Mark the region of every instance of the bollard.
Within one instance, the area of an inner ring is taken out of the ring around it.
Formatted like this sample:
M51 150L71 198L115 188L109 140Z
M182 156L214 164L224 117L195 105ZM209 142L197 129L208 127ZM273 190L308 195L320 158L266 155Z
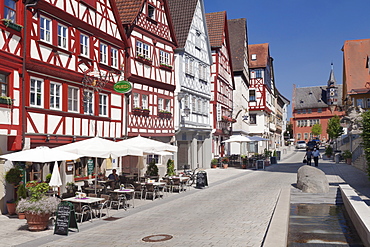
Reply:
M337 165L340 161L340 153L335 153L334 160Z

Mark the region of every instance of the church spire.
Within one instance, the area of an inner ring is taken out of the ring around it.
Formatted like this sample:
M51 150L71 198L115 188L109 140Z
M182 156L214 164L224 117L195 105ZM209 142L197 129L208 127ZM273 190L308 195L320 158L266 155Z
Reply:
M331 70L329 78L328 83L327 82L328 87L334 87L336 86L336 82L334 74L333 63L331 63Z

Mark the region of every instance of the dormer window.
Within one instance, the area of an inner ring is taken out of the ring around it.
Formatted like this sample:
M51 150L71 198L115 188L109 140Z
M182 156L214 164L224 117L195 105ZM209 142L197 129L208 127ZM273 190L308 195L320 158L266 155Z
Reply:
M155 19L155 7L151 5L148 5L148 17L152 19Z
M251 57L252 61L257 60L257 54L252 54Z

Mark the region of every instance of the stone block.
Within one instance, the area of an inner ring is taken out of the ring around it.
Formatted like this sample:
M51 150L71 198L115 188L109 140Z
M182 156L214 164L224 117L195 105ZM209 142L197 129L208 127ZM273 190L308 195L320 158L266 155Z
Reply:
M312 166L304 165L298 169L297 176L297 188L301 189L303 191L301 192L310 193L328 193L329 191L329 183L324 172L321 170Z

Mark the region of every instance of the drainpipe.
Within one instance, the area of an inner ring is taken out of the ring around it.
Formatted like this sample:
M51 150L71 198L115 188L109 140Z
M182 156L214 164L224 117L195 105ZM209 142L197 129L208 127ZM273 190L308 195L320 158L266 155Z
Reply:
M35 0L33 1L26 1L25 4L24 8L24 12L23 35L23 40L22 69L22 84L21 89L22 87L21 105L22 113L21 111L22 117L21 116L22 121L22 125L21 127L22 135L22 148L23 150L25 146L25 142L26 122L26 112L25 105L26 95L25 96L26 89L25 84L26 64L26 60L27 40L27 11L28 7L36 6L38 1L39 0Z

